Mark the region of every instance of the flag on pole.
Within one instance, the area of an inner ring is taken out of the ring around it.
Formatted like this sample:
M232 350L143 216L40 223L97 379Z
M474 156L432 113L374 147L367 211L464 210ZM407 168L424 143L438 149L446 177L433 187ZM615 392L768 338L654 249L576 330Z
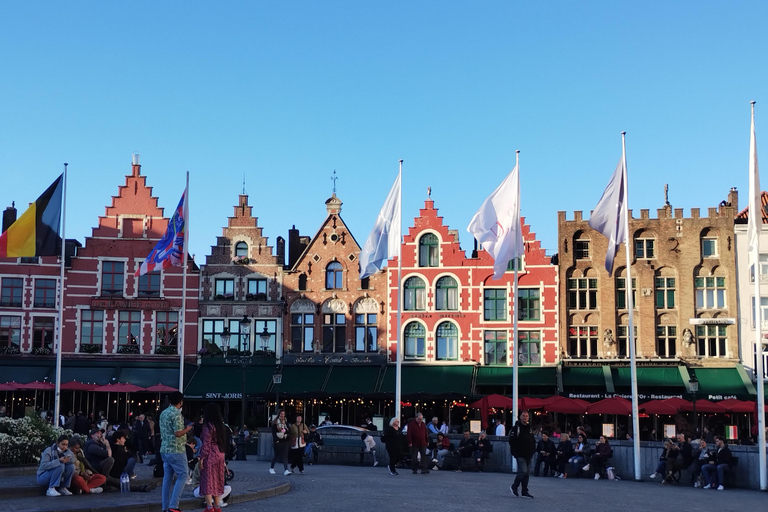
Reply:
M481 245L494 259L494 272L493 279L500 279L508 267L509 261L523 254L523 243L520 216L520 202L519 165L517 165L497 188L483 203L472 219L467 229Z
M624 182L625 176L624 161L622 157L591 217L588 224L592 228L604 235L609 241L606 257L605 267L610 276L613 270L614 260L620 244L626 242L625 220L626 214L626 199L624 195Z
M61 210L63 193L63 173L45 191L7 230L0 235L0 257L28 257L57 255L60 249Z
M401 176L399 173L383 205L372 230L362 248L359 256L360 274L361 280L379 271L386 260L395 256L400 256L401 234L401 211L400 198Z
M174 266L184 266L184 241L185 225L188 214L188 206L186 201L187 191L186 188L172 217L169 222L166 232L163 237L152 250L140 267L135 271L135 278L154 270L158 267L165 269Z
M763 210L762 206L756 145L755 123L754 116L754 109L753 107L751 126L749 165L749 202L748 231L748 249L750 260L750 266L754 265L753 270L756 276L759 271L759 261L753 261L755 257L759 257L758 253L759 249L759 235L761 230Z

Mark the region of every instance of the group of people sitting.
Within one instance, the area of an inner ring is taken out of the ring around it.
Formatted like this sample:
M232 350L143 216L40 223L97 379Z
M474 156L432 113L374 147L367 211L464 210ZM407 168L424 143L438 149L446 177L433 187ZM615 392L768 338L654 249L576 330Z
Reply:
M96 427L90 430L87 442L78 436L69 437L65 435L60 436L57 442L43 451L37 473L37 481L40 486L46 488L46 495L51 497L65 495L99 493L106 489L121 489L121 476L125 473L131 480L135 478L134 468L137 462L137 455L130 445L125 444L130 434L123 430L114 431L107 440L102 429ZM155 488L158 484L136 485L130 483L130 490L134 492L148 492Z
M594 479L606 478L608 474L608 462L612 455L612 451L609 440L601 434L593 450L584 430L579 429L576 440L572 442L569 435L565 433L561 435L559 444L556 445L547 432L542 432L541 437L536 446L536 457L533 469L534 476L552 476L563 478L570 476L583 476L588 473L594 473Z
M663 479L661 483L667 485L672 483L676 472L684 469L691 468L692 478L694 487L698 488L724 490L725 478L726 473L732 469L736 461L722 436L714 436L715 450L709 451L706 439L698 439L698 447L694 449L689 436L681 433L676 436L676 443L669 439L665 440L664 448L660 456L656 470L650 475L650 479L657 479L660 475Z

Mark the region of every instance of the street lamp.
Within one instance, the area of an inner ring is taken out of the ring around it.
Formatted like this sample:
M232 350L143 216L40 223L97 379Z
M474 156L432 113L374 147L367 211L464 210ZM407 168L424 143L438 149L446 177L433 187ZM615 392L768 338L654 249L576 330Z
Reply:
M269 333L267 326L265 321L264 327L262 331L259 335L262 342L262 352L266 353L267 351L269 342L271 338L271 333Z
M250 349L250 320L245 314L239 324L240 340L242 350L239 360L241 367L242 381L241 404L241 421L240 432L237 443L237 455L236 459L246 461L245 419L246 415L246 368L250 362L250 356L243 356L244 353Z
M279 386L281 383L282 378L281 369L280 365L278 365L272 377L272 380L275 387L276 393L276 415L279 411Z
M231 336L228 327L225 326L221 335L220 336L222 347L225 357L226 357L229 350Z
M697 394L699 387L699 383L695 375L692 375L689 381L689 386L693 399L693 413L694 431L694 435L696 435L698 430L697 423L696 408L696 404Z

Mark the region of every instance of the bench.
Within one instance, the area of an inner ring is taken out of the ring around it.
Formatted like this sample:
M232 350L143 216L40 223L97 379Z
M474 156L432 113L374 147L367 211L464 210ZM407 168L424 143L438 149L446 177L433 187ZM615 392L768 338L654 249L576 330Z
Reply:
M366 455L369 455L372 463L373 456L371 452L366 452L365 447L361 440L355 437L333 437L327 436L323 438L323 444L319 447L318 454L318 463L346 463L358 461L361 466L365 464Z
M739 458L734 456L732 464L728 467L724 473L725 481L720 484L729 487L735 487L735 476L734 469L738 464ZM684 473L691 475L691 482L693 482L693 475L691 470L693 463L684 468L675 470L672 475L673 481L679 485Z
M471 456L461 457L457 452L453 452L445 457L443 461L443 470L476 471L477 459ZM491 457L486 453L483 458L483 467L482 471L496 471L499 469L492 461Z

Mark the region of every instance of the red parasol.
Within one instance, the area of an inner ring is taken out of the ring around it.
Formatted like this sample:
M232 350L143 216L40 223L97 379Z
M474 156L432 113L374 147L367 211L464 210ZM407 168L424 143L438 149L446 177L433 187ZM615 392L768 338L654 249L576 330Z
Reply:
M540 409L544 407L544 399L532 397L523 397L518 399L518 406L519 410L531 410Z
M22 384L17 384L15 389L24 390L52 390L56 387L53 383L47 382L34 381L34 382Z
M489 408L506 409L513 409L513 405L514 403L512 399L503 395L495 394L491 394L470 404L469 407L474 408L479 408L481 411L481 424L482 428L486 428L488 423L487 420Z
M695 407L697 412L710 413L727 413L726 407L718 403L712 402L708 400L703 399L695 401ZM687 411L693 411L693 404L682 406L682 410Z
M0 391L14 391L18 389L18 384L14 381L6 383L0 383Z
M587 401L579 399L573 399L557 395L543 400L543 407L546 411L568 414L584 414L590 404Z
M639 405L639 409L647 414L662 415L673 415L679 412L680 408L665 400L652 400Z
M631 415L632 409L632 404L629 400L619 397L613 397L611 398L603 399L587 407L587 414L606 414Z
M61 390L84 391L90 391L99 386L95 384L82 383L74 380L69 382L61 384L60 388Z
M735 413L755 413L755 401L743 401L736 399L727 399L719 402L716 404L725 407L728 412ZM697 411L698 409L698 401L697 403Z
M145 391L150 392L155 392L159 393L166 392L172 392L177 391L177 388L158 383L158 384L151 386L146 388Z
M136 392L145 391L145 388L140 387L129 383L115 383L102 386L95 387L92 391L99 392Z
M669 404L675 407L679 410L691 410L684 407L690 407L692 406L691 402L681 398L675 397L662 400L662 402Z

